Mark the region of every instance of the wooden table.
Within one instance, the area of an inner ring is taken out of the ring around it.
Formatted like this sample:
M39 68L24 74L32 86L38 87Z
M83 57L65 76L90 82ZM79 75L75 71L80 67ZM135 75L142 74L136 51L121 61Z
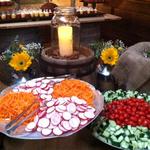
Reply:
M115 150L115 149L101 142L93 137L89 128L87 126L86 128L71 136L63 138L52 139L46 140L21 140L9 138L4 135L0 134L0 150ZM0 82L0 84L1 90L5 88L6 86Z

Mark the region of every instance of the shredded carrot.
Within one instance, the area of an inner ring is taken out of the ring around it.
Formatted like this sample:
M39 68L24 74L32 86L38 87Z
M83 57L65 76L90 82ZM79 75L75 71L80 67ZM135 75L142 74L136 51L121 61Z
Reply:
M73 79L68 79L70 80L65 80L60 83L55 85L54 87L54 91L53 91L52 95L54 98L65 97L77 96L78 98L83 99L86 101L87 101L88 104L93 106L94 94L91 88L85 83L79 80Z
M36 97L31 93L20 92L18 93L10 92L5 95L0 97L0 120L10 119L11 120L15 119L20 113L21 113L29 106L35 101ZM22 117L25 117L26 116L37 108L39 107L39 103L37 103L31 107L27 114L26 114ZM33 120L33 117L32 117L28 119L25 123L27 123Z

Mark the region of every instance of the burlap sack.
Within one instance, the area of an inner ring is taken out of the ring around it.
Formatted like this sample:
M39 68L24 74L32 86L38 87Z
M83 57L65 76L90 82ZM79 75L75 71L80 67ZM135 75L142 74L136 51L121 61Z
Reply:
M148 58L144 57L144 51L150 50L150 42L140 42L142 43L138 43L128 48L126 52L122 54L117 65L114 68L112 72L112 74L117 82L119 87L125 87L125 89L129 90L136 90L144 92L150 93L150 58Z

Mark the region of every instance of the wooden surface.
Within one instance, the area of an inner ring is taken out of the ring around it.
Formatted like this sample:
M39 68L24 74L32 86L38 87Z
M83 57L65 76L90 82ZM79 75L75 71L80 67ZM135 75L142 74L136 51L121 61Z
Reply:
M122 18L122 22L120 22L117 24L112 23L108 24L104 24L102 32L102 36L106 39L114 39L118 38L123 40L124 41L129 45L132 45L138 42L143 41L150 41L150 0L106 0L106 3L104 4L99 4L98 6L98 10L108 13L112 13L115 15L121 16Z
M25 22L9 23L4 23L0 24L0 29L9 29L24 28L34 27L45 26L50 26L51 22L51 20L48 20L44 21L35 21ZM80 18L80 22L83 23L89 23L98 22L102 22L110 20L120 20L121 18L121 17L109 14L105 14L102 16L96 17L92 17Z

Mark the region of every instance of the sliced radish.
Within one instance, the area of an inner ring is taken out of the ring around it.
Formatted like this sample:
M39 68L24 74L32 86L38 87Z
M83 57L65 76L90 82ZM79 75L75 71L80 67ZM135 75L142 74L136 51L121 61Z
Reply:
M48 136L52 133L52 132L53 131L47 128L44 129L42 129L41 133L43 134L41 135Z
M67 131L70 131L72 128L69 123L68 121L62 121L61 124Z
M41 132L43 128L39 127L37 128L37 132Z
M40 111L38 114L39 118L45 117L46 113L45 109L44 111Z
M39 94L38 93L36 89L33 89L32 93L35 95Z
M40 82L36 82L36 87L40 87L42 83Z
M34 122L29 122L31 123L27 124L26 128L29 130L33 130L32 131L36 128L36 123Z
M53 129L53 133L54 135L59 136L63 134L63 132L57 127Z
M50 101L46 104L47 106L48 107L52 107L54 105L54 101Z
M28 132L32 132L32 130L29 130L26 126L25 131Z
M79 112L77 111L72 114L74 115L78 115Z
M80 105L84 103L83 100L81 100L77 98L77 99L74 100L75 103Z
M96 110L94 107L88 106L88 110L91 111L95 112Z
M57 127L58 126L54 126L53 124L49 124L51 125L47 128L52 129L53 129Z
M81 112L85 112L85 109L84 109L79 106L81 105L77 106L77 111Z
M52 124L57 126L61 121L62 120L60 115L58 114L60 113L54 113L51 117L51 122Z
M40 120L39 118L38 126L43 128L47 128L49 126L50 122L51 121L47 118L41 118Z
M60 123L58 126L61 131L66 132L69 130L66 130Z
M85 117L86 117L90 119L94 118L95 116L95 114L91 111L87 111L84 113Z
M48 92L44 90L41 89L40 94L48 94Z
M42 83L47 84L51 81L48 79L44 79L43 81L42 79Z
M70 119L69 122L70 126L73 128L78 128L80 124L80 119L78 117L74 117Z
M79 107L84 110L87 110L87 106L85 105L80 105Z
M42 89L46 88L47 84L43 83L42 83L40 87Z
M63 112L63 118L66 120L70 120L71 118L71 113L67 112Z
M79 118L80 118L84 120L88 119L86 118L88 117L85 117L84 113L80 113L78 114Z
M27 83L26 81L26 87L35 87L36 85L36 83L32 81L28 81Z
M39 120L39 116L37 114L34 118L34 123L37 124Z
M83 105L86 105L88 103L83 99L79 99L81 100Z
M50 113L54 111L55 109L55 107L53 105L51 108L50 106L47 110L47 113Z
M88 120L81 120L80 124L83 125L87 124L88 122Z
M76 111L76 105L73 103L71 103L67 105L67 111L71 113L77 112Z
M53 92L53 88L48 88L50 89L46 92L49 94L52 94Z
M56 113L54 110L53 112L46 114L46 118L50 119L54 113Z
M71 99L74 103L76 100L78 100L78 97L74 96L72 96Z
M64 112L66 110L66 106L62 105L58 105L57 107L56 105L56 111L60 112Z

